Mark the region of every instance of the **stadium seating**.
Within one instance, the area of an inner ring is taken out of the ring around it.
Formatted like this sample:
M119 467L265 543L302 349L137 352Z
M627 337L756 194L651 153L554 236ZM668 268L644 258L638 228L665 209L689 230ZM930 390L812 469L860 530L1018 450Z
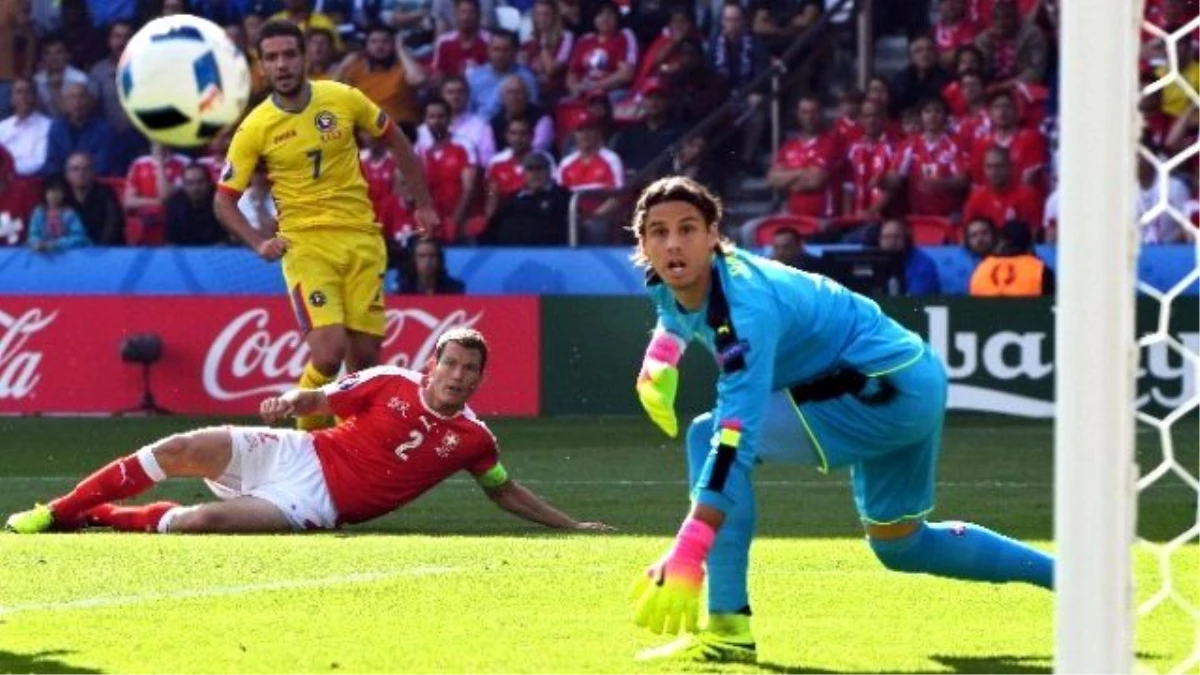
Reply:
M920 246L941 245L949 243L958 243L959 238L957 229L948 217L912 215L907 218L915 245Z
M809 216L801 216L790 214L783 213L769 215L758 219L754 235L754 243L759 246L769 246L775 234L781 230L790 229L794 230L803 237L812 235L821 229L821 219Z

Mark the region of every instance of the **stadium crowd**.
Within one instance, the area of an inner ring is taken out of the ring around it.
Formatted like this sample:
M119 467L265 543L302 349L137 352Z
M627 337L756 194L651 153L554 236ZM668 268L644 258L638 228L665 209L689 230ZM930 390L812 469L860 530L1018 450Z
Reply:
M131 126L119 103L115 77L120 56L135 29L150 18L187 11L220 23L251 61L255 103L266 87L256 66L257 34L266 20L292 20L305 30L311 79L338 79L361 89L407 131L422 159L442 226L434 235L440 244L565 246L573 193L597 188L615 191L577 198L582 244L626 243L620 225L632 204L618 190L638 187L669 172L689 175L736 202L747 180L761 179L781 197L779 212L726 225L747 246L771 246L777 258L804 267L821 261L805 253L805 243L856 243L902 254L905 287L910 294L936 293L936 271L919 246L960 242L980 262L997 252L1034 259L1032 243L1054 243L1059 226L1056 172L1058 0L876 0L876 35L904 35L908 64L889 76L877 73L861 91L836 63L854 60L852 22L825 17L827 0L187 0L0 0L0 209L29 223L20 242L42 252L83 245L208 245L233 243L212 214L211 197L230 140L226 134L191 155L151 144ZM1142 99L1145 147L1162 160L1197 144L1197 108L1199 29L1175 44L1178 78ZM1164 174L1143 156L1138 174L1140 213L1148 213L1165 193L1169 207L1140 226L1143 244L1177 243L1193 236L1174 214L1197 221L1197 157ZM410 204L388 148L362 140L361 166L385 237L400 252L413 233ZM1197 16L1197 0L1147 0L1146 19L1163 31L1146 30L1140 64L1144 86L1172 75L1170 52L1163 37ZM770 87L750 88L808 29L824 19L830 22L782 74L778 109L788 135L777 149L769 148ZM268 176L258 175L239 205L252 224L270 230L275 217ZM441 269L416 273L422 259L436 268L443 255L438 246L426 256L403 255L406 284L413 289L457 288ZM716 112L732 135L698 123Z

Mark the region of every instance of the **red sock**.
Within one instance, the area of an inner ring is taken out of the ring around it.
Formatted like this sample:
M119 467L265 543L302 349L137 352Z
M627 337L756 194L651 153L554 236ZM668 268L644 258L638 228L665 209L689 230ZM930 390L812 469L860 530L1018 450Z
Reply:
M81 520L84 513L95 506L135 496L145 491L154 485L154 481L149 477L135 453L112 462L84 479L68 494L52 501L49 506L57 522L64 525L72 524Z
M116 531L129 532L153 532L157 531L158 524L167 511L180 505L174 502L162 501L145 505L124 507L110 504L102 504L87 511L84 515L89 524L109 527Z

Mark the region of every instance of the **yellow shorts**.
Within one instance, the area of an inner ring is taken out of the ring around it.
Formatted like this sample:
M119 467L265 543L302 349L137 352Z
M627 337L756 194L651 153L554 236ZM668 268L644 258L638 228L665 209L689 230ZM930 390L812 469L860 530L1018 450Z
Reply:
M282 259L282 268L291 303L301 330L306 333L315 328L331 325L343 325L349 330L379 336L384 334L385 320L383 290L387 259L385 245L381 235L339 228L308 230L287 236L289 247Z

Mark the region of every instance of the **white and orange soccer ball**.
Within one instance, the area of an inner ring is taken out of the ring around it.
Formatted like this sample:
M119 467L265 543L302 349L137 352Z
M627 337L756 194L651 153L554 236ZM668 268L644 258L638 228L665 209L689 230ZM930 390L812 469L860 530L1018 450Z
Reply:
M121 103L132 123L148 137L165 145L177 147L194 147L206 144L223 129L237 122L248 102L250 91L250 73L246 58L219 26L205 19L189 15L174 15L151 20L132 37L119 62L117 72L117 87Z

